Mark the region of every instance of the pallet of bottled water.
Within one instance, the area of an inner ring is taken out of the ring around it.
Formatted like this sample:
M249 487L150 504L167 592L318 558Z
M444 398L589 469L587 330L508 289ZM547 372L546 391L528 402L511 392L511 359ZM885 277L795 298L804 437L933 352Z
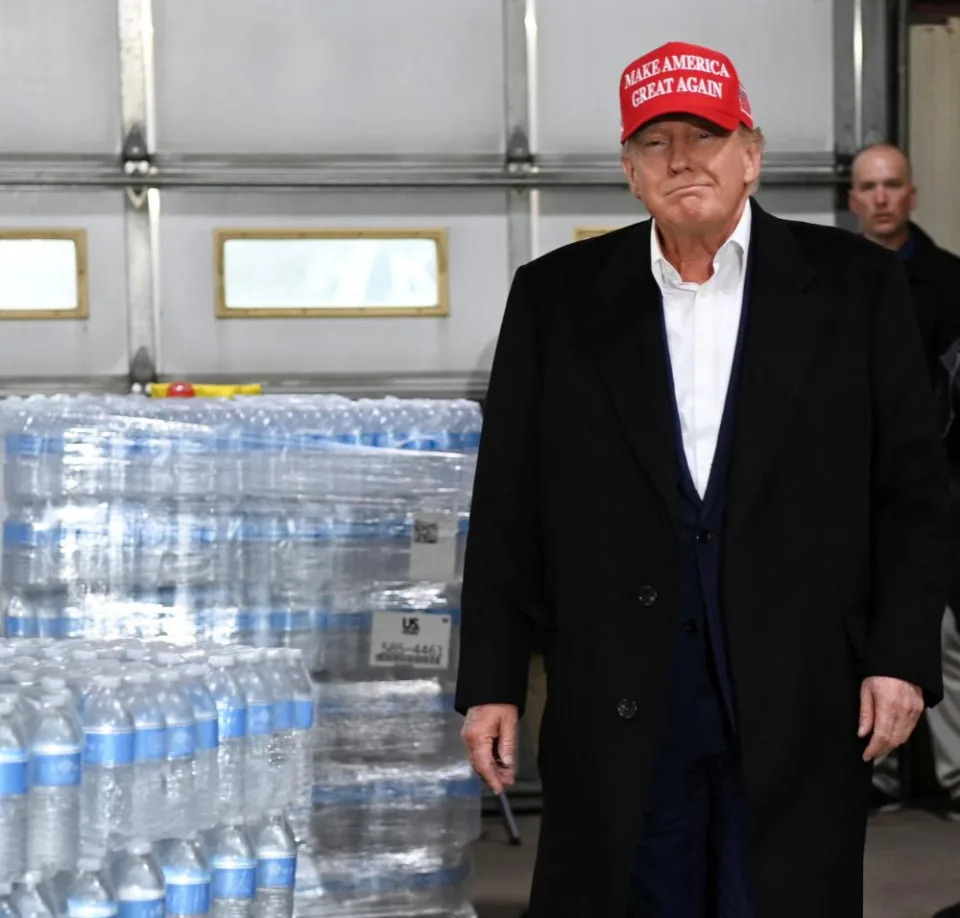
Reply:
M391 399L354 401L334 396L257 397L237 400L152 400L133 396L11 399L0 404L3 456L2 626L14 650L0 649L0 683L29 698L65 682L82 732L80 799L104 802L106 816L81 817L76 864L54 875L29 863L15 878L19 895L28 881L63 912L69 899L64 883L76 882L135 918L130 901L149 902L161 876L170 914L203 915L186 887L226 918L281 918L268 890L290 891L289 837L296 843L296 910L302 914L348 918L469 917L470 844L479 832L479 785L465 767L452 695L459 651L459 589L481 415L473 402ZM172 710L157 712L175 686L169 669L182 674L186 693L210 692L217 714L217 755L209 753L209 718L195 714L195 751L190 768L168 751L184 738ZM125 742L87 729L103 695L134 720L132 763L114 767L103 763L127 758ZM92 906L76 918L108 918L108 906ZM139 899L128 893L127 872L140 878ZM289 662L293 696L279 673Z
M379 612L408 610L384 605L398 591L424 583L455 584L460 578L480 421L479 407L474 402L390 399L353 401L335 396L261 396L232 400L153 400L135 395L8 399L0 405L4 476L2 601L5 635L20 637L156 638L178 642L229 642L302 648L309 666L338 675L357 667L384 668L409 659L436 666L455 657L455 647L438 660L437 641L457 626L455 616L425 620L423 642ZM369 647L373 628L378 650Z
M227 918L289 918L293 914L297 861L297 827L306 834L311 810L314 705L312 687L299 650L173 645L164 643L60 641L31 639L0 641L0 913L6 918L163 918L169 916Z

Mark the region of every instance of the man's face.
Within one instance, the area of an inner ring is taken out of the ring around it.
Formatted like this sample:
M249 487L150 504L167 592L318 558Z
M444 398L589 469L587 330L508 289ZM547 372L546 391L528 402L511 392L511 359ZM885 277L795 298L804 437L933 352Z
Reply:
M623 167L632 191L659 223L684 232L725 228L736 215L748 189L759 177L762 154L758 144L736 132L728 132L700 118L678 115L659 120L645 127L627 144L622 157Z
M870 238L881 240L903 234L910 219L910 215L916 204L916 190L911 182L908 162L900 151L884 146L862 152L854 164L852 186L849 195L849 205L852 212L858 217L862 232Z

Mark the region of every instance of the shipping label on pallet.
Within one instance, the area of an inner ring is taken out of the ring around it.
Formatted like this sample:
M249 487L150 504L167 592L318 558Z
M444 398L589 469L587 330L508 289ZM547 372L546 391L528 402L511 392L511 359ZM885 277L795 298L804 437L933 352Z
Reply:
M449 666L452 619L450 614L433 614L409 611L384 611L373 613L372 622L370 667L390 667L400 665L408 665L418 669L444 670Z
M455 578L456 564L457 515L451 512L418 512L413 522L410 581L449 582Z

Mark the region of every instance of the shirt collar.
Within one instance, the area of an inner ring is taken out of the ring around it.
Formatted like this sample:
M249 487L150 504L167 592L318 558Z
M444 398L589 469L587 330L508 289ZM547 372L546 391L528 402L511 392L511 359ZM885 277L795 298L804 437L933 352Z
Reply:
M747 200L740 218L733 232L720 248L714 258L714 267L717 268L719 259L724 251L731 247L738 255L738 265L741 276L745 271L751 235L752 221L752 208L750 200ZM663 254L656 227L656 220L651 220L651 267L655 278L660 285L666 280L667 268L679 280L676 270L667 260Z

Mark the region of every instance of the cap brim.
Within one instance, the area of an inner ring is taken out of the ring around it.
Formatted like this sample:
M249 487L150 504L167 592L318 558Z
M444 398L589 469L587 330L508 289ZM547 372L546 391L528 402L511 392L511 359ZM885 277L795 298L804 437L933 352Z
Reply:
M632 123L624 126L621 139L621 143L653 121L669 116L688 116L700 118L714 124L723 130L731 132L738 129L742 121L726 112L717 110L708 105L678 105L676 99L667 97L662 100L655 100L645 105L641 116Z

